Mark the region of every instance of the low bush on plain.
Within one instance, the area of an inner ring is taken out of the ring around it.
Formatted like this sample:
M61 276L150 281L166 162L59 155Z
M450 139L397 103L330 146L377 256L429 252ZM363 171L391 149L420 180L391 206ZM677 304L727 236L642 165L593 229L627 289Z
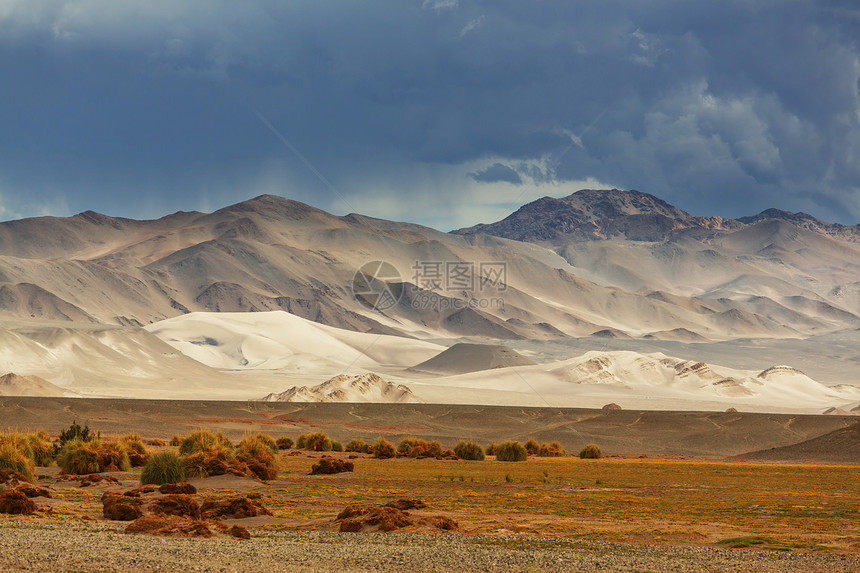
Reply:
M460 459L480 461L485 459L485 455L481 446L474 442L470 441L461 441L454 447L454 452Z
M319 432L313 432L315 433L304 434L300 435L297 442L297 448L306 449L314 451L332 451L332 441L326 434Z
M369 453L370 446L360 439L352 439L346 444L345 449L346 452Z
M396 451L393 445L385 438L381 437L371 448L374 457L380 459L387 459L395 457Z
M262 480L267 480L276 479L278 472L277 451L277 447L272 439L270 444L266 439L261 439L259 434L255 436L250 436L242 441L236 451L235 459L247 465L250 470L258 477Z
M599 447L595 444L588 444L580 451L579 456L582 459L598 459L602 457L602 453Z
M548 444L546 443L542 444L539 449L537 455L541 457L560 457L565 455L565 450L558 441L554 441Z
M73 439L67 442L60 451L56 461L65 474L83 475L108 471L130 471L131 466L126 448L121 442L107 441L96 438L88 441Z
M337 452L343 452L344 450L342 443L338 441L332 441L332 450L330 451Z
M424 440L420 440L414 437L407 437L400 442L397 448L397 455L406 457L415 458L442 457L443 451L439 442L435 441L428 442Z
M281 437L277 439L276 444L279 450L288 450L292 448L294 444L294 442L291 438L287 437Z
M508 441L499 445L496 452L496 456L497 460L515 462L524 461L527 459L528 455L526 448L517 441Z
M119 440L126 448L129 458L132 467L141 467L145 465L149 459L151 455L148 451L140 435L136 433L130 433Z
M167 483L176 483L183 482L186 478L185 466L181 457L173 452L161 452L152 455L143 467L141 474L141 484L152 484L159 485Z
M498 446L494 443L490 443L485 450L485 454L489 456L494 456L496 455Z
M179 453L185 455L205 450L214 446L220 446L232 451L233 445L228 438L219 432L217 434L205 429L199 429L194 431L188 436L181 440L179 447Z

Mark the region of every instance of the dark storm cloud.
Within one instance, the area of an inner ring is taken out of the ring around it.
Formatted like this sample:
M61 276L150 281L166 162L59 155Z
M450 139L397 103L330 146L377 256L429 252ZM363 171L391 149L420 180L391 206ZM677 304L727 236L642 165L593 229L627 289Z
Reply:
M852 2L727 2L706 4L678 1L611 2L474 2L447 0L404 2L228 2L189 0L157 3L90 1L7 0L0 5L0 202L0 217L93 209L126 216L154 216L175 209L212 208L264 192L284 194L336 212L358 211L452 228L505 215L507 207L545 195L566 195L582 182L646 190L697 214L746 215L774 205L852 224L860 220L860 49L860 14ZM318 176L257 118L255 108L312 165ZM518 183L517 192L496 191L497 182Z
M520 175L515 170L508 166L500 163L495 163L481 171L470 173L469 176L476 181L485 183L504 182L510 183L516 185L521 185L523 181Z

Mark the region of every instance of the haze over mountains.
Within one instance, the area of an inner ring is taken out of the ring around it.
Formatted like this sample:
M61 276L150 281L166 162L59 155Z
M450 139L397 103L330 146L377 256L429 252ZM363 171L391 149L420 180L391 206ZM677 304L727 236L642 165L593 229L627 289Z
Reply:
M352 214L341 217L277 196L263 196L207 214L179 212L151 222L114 218L89 211L69 218L44 217L0 223L0 334L7 343L0 357L0 371L39 376L66 391L110 396L128 391L155 398L171 383L176 395L189 396L214 384L211 396L256 397L319 384L351 368L377 372L399 383L431 384L423 376L442 376L441 389L504 367L545 372L544 365L573 356L518 354L516 344L592 337L646 343L664 341L690 354L696 346L743 339L804 339L829 335L852 336L860 326L860 227L828 224L807 215L771 210L739 220L693 216L643 192L584 190L562 199L545 198L526 205L501 222L445 233L425 227ZM355 270L373 260L387 261L401 274L403 294L394 306L377 311L352 295ZM473 281L427 281L426 264L467 268ZM756 375L743 374L714 395L726 398L725 388L754 388ZM457 342L492 344L491 350L456 346L439 359L446 347ZM482 263L500 265L504 274L489 276L477 272ZM848 405L849 393L828 394L832 406ZM446 391L427 388L422 400L444 399ZM826 383L855 383L848 375ZM256 383L242 373L263 373ZM730 355L718 363L731 368ZM757 365L762 372L775 363ZM182 393L174 385L184 379Z

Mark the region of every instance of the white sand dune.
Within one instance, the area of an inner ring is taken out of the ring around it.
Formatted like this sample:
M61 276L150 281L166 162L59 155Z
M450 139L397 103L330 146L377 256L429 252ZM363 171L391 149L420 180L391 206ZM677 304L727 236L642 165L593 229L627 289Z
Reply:
M312 387L304 386L297 386L280 393L271 393L264 397L261 401L274 402L351 402L374 403L417 403L422 402L410 389L405 386L388 382L374 373L367 373L359 376L339 375L332 378L321 384Z

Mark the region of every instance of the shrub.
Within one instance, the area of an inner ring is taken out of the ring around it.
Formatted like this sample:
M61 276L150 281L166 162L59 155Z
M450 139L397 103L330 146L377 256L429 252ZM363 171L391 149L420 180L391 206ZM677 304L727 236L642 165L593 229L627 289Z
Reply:
M187 476L194 477L207 477L213 475L220 475L226 473L235 459L234 452L223 445L217 444L210 447L190 453L182 457Z
M181 444L181 439L178 435L174 435L171 440L170 439L169 445L174 447L182 445Z
M16 471L25 476L29 481L34 482L33 469L34 469L32 459L10 442L5 442L0 445L0 469L4 469Z
M293 440L288 437L279 437L276 442L278 449L283 450L287 450L292 448L294 444Z
M168 443L163 440L156 438L155 439L151 439L147 441L147 445L155 447L163 447L168 445ZM178 438L177 436L177 440L178 442Z
M370 448L363 440L357 439L352 439L346 444L345 449L346 452L368 453Z
M316 451L332 451L332 441L326 434L319 432L314 432L316 433L304 434L298 438L297 447L300 448Z
M602 453L600 449L597 445L592 443L587 445L583 448L579 454L579 457L583 459L597 459L602 457Z
M505 442L499 445L496 452L496 458L500 461L512 461L510 462L525 461L527 458L527 450L517 440L512 442Z
M480 461L485 459L485 455L481 446L474 442L461 441L454 447L454 453L460 458L466 460L475 460Z
M528 455L537 455L539 452L540 446L538 442L534 439L530 439L525 442L524 446L526 450Z
M385 438L381 436L371 449L375 458L382 459L387 459L392 458L396 455L396 451L393 445Z
M269 449L274 454L278 453L278 446L275 440L266 434L260 433L254 434L247 434L239 444L238 449L255 449L258 447L264 447Z
M131 467L127 451L124 445L118 442L108 442L97 438L87 441L73 439L66 443L60 451L57 461L64 473L80 475L99 473L105 471L129 471Z
M188 436L181 440L179 447L179 453L185 455L204 450L212 447L218 445L232 451L233 445L230 440L220 433L216 434L210 431L204 429L200 429L194 431Z
M336 441L332 441L332 450L330 451L339 452L343 452L344 449L342 444L341 443L341 442Z
M59 438L61 447L71 440L89 441L95 438L86 424L83 428L75 421L73 423L68 429L61 431Z
M487 447L485 451L486 455L492 456L496 456L498 446L494 443L490 443Z
M173 452L162 452L152 455L143 467L141 474L141 484L151 484L160 485L166 483L176 483L183 482L186 476L185 467L183 461L180 456Z
M415 458L438 457L443 455L441 444L437 441L427 442L424 440L420 440L414 437L407 437L400 442L397 449L397 455Z
M32 453L32 458L36 466L48 466L52 464L54 460L54 449L49 436L43 430L28 436L28 444Z
M560 457L565 455L565 451L559 442L553 441L552 443L548 444L545 443L541 445L537 456L546 457Z
M276 478L278 473L278 468L276 452L278 447L271 448L267 440L261 439L259 434L255 436L250 436L241 442L236 453L236 459L246 464L250 470L262 480L270 480ZM274 440L266 436L271 442L274 446Z
M132 467L140 467L146 464L150 457L150 453L148 452L140 435L136 433L132 433L120 439L120 442L124 445L127 450L130 462Z

